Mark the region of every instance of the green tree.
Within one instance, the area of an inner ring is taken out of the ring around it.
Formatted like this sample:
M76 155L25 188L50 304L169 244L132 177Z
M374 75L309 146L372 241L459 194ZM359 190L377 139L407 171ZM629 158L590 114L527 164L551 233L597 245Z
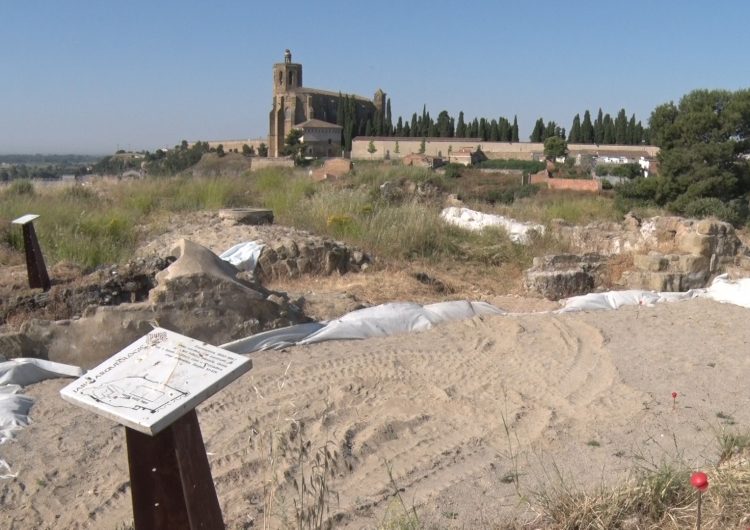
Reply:
M225 156L224 147L223 149L223 144L219 144L216 149L216 152L218 157L221 157Z
M467 135L467 128L464 119L464 115L463 110L459 112L458 120L456 126L455 137L465 138Z
M374 144L374 140L370 140L368 144L368 146L367 150L371 157L372 158L377 149Z
M580 115L576 114L573 121L568 139L569 143L581 143L581 128Z
M659 146L660 178L656 202L662 204L679 213L685 212L694 200L706 198L714 198L720 201L730 201L746 194L750 188L750 164L746 157L750 150L750 89L733 92L723 90L696 90L684 96L676 107L671 103L659 106L653 112L649 123L655 143Z
M420 143L420 145L418 153L420 154L424 154L426 150L426 139L423 137Z
M620 109L617 116L615 120L615 138L614 140L616 144L622 145L627 143L627 124L628 122L626 114L625 109Z
M245 156L253 156L254 154L254 147L247 144L243 144L242 149L242 154Z
M637 127L635 117L633 113L627 126L627 144L634 145L640 143L640 139L636 138L637 131Z
M514 119L512 127L512 132L511 141L514 142L518 142L519 140L519 130L517 120L517 116L514 116Z
M500 136L499 135L499 129L497 120L493 119L489 125L489 130L488 139L495 142L499 140Z
M544 151L545 157L549 160L553 160L559 157L566 156L568 151L567 146L567 142L559 136L554 135L547 138L544 142Z
M304 147L301 140L303 133L300 129L294 128L286 135L284 146L281 153L286 156L292 156L295 158L301 157Z
M603 142L604 129L603 124L603 113L600 107L598 111L597 117L594 123L594 142L597 144L602 144Z
M544 138L545 130L543 119L539 118L536 122L533 130L530 136L530 142L542 142Z
M614 144L616 139L614 122L608 112L603 119L603 131L602 144L609 145Z
M388 137L393 135L393 126L391 108L391 103L390 98L387 98L386 108L385 123L385 133Z
M258 156L263 157L267 157L268 155L268 148L266 144L264 143L260 143L258 147Z
M587 109L584 114L583 121L581 125L581 132L580 134L581 142L585 144L591 144L595 143L595 131L593 126L592 126L590 113Z
M447 138L451 136L450 131L451 128L450 117L447 111L444 110L439 113L437 121L437 130L438 136Z
M400 148L398 140L396 140L395 143L394 149L394 153L399 154L400 152Z

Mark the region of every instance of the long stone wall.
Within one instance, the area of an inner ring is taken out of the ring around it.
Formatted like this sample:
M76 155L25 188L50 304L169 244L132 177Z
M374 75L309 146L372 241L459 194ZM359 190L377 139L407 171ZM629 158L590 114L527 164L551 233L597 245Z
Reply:
M533 160L543 158L544 147L543 143L521 142L485 142L478 139L450 138L425 138L425 155L447 157L449 150L454 153L463 148L475 150L479 147L489 159L510 159ZM423 138L358 137L352 140L351 159L383 159L387 157L391 159L399 159L407 155L419 152ZM573 144L568 144L569 154L574 156L578 154L603 155L612 155L654 158L658 153L658 147L651 146ZM377 150L373 153L369 153L370 141Z

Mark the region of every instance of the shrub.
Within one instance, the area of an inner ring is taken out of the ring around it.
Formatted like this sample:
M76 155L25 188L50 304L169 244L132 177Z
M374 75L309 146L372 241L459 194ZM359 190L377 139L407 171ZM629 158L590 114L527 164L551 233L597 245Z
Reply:
M451 179L461 177L461 170L463 166L453 163L449 163L444 168L444 177Z
M536 173L546 168L546 163L542 161L516 160L515 159L494 159L490 160L486 160L476 165L477 168L498 169L520 170L526 173Z
M492 204L498 203L505 204L512 204L515 200L535 195L540 189L534 185L520 185L501 189L494 189L490 191L485 195L484 200Z
M657 178L638 178L615 187L616 191L615 198L615 206L617 210L623 213L631 210L636 207L648 206L652 206L656 205L656 198L659 191L659 183Z
M597 164L595 170L597 176L610 175L632 179L643 176L643 171L641 167L638 163L629 163L625 164Z
M746 199L736 199L728 202L728 203L714 197L704 197L691 199L683 195L669 205L669 209L675 212L688 217L695 217L699 218L708 217L715 217L723 221L728 222L734 225L739 225L745 222L748 217L748 205Z

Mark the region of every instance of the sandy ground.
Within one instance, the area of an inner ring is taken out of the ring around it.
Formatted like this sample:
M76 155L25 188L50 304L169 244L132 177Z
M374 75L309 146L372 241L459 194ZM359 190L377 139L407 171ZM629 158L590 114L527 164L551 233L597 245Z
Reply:
M294 519L293 492L287 487L300 472L292 463L294 450L271 449L270 439L289 438L299 424L312 450L325 446L337 449L338 470L327 486L339 494L329 502L339 528L375 528L399 510L388 467L406 505L414 508L429 528L492 528L514 517L534 519L533 493L557 484L561 475L571 489L617 483L635 468L681 457L697 468L717 461L717 434L722 429L735 429L750 423L747 382L750 378L748 310L701 299L651 307L630 307L615 311L557 315L547 313L478 318L444 325L428 332L362 341L332 342L252 354L254 369L199 407L199 417L227 528L263 528L265 491L275 485L281 487L265 520L275 529ZM33 424L19 433L15 441L0 446L0 458L6 459L19 477L0 481L0 529L80 528L113 528L132 519L123 427L62 401L57 393L67 380L50 380L26 389L38 400L32 412ZM674 410L671 391L680 393ZM510 478L516 473L519 479L518 491Z

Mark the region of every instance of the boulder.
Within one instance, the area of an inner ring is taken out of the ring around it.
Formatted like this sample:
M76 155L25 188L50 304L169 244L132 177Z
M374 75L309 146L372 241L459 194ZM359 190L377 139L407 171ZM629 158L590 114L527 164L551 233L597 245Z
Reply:
M230 208L228 209L221 209L218 213L220 218L233 224L254 225L273 224L274 218L273 211L269 209L255 208Z
M597 286L602 285L606 269L607 258L597 254L588 254L582 255L564 254L534 258L533 266L525 272L525 283L527 290L537 293L551 300L557 300L594 291Z

